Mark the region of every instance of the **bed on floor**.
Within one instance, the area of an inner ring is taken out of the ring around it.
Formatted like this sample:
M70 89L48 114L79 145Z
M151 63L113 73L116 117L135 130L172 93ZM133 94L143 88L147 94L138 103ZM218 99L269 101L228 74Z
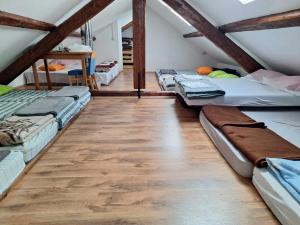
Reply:
M1 136L0 145L0 151L8 150L11 151L18 151L23 153L24 159L26 163L33 159L50 141L54 138L58 131L58 124L55 119L52 115L47 115L45 116L30 116L26 117L14 116L8 118L1 122L0 123L0 131L5 127L9 128L9 132L0 132L0 138Z
M300 92L294 93L278 89L274 87L254 81L248 78L222 79L217 79L198 76L191 79L185 76L184 78L176 76L175 81L176 81L175 88L176 93L180 95L188 106L220 105L231 106L260 107L271 107L294 106L300 106Z
M300 110L276 109L249 109L247 110L242 110L242 112L253 119L257 121L263 121L269 129L270 129L288 141L297 146L300 146ZM202 111L200 114L200 121L203 127L220 152L235 171L241 176L250 178L253 174L254 165L226 138L224 134L211 124Z
M8 189L21 173L24 169L25 168L25 164L23 159L23 155L21 152L17 151L0 151L0 196L4 194L7 189Z
M117 63L116 65L106 72L97 72L95 73L96 81L99 86L104 85L109 85L112 81L114 79L118 76L119 72L119 67ZM67 68L62 70L56 71L49 71L51 78L51 82L55 84L69 84L68 71L76 69L81 69L81 65L77 66L75 66ZM24 72L24 75L26 84L34 84L34 77L32 69L28 69L28 70ZM39 82L42 83L47 83L45 71L37 70L38 74Z
M180 70L164 69L160 69L155 72L158 81L161 87L164 91L175 91L175 82L174 77L177 75L183 75L181 74L190 75L198 75L197 72L196 72L192 70Z
M2 120L10 116L14 113L19 109L39 98L44 97L50 94L52 92L50 91L44 91L24 90L14 90L4 95L0 96L0 120Z

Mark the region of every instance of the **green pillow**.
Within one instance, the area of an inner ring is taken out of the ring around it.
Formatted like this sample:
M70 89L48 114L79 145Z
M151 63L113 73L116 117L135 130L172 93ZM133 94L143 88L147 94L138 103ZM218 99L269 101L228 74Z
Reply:
M5 94L13 90L14 90L14 88L9 86L4 85L0 85L0 96Z
M238 76L233 74L229 74L225 73L226 74L221 74L218 76L214 78L240 78Z
M223 74L227 74L223 71L221 70L217 70L212 72L208 75L208 77L215 78Z

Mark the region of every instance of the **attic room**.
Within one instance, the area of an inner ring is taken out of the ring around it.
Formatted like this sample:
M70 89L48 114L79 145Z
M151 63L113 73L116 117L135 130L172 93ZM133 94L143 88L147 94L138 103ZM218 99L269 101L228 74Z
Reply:
M11 225L92 225L96 224L127 225L170 224L174 225L215 224L234 225L238 224L295 225L300 224L300 43L300 0L229 0L225 1L185 0L22 0L1 0L0 6L0 224Z

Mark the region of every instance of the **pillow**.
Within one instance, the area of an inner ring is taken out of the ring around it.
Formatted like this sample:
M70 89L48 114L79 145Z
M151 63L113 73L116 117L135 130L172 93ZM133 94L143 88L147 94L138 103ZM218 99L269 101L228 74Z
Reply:
M49 65L48 66L48 70L51 71L56 71L63 70L65 67L63 65L59 64L51 64ZM39 67L39 70L45 71L45 66L43 65Z
M226 74L221 74L215 77L216 78L228 78L226 79L235 78L239 78L237 75L225 73Z
M0 96L6 94L11 91L15 89L14 88L9 86L4 85L0 85Z
M285 75L283 74L278 72L267 70L261 69L259 70L258 70L252 73L247 75L246 77L251 78L259 82L264 82L265 79L270 79L278 77Z
M227 74L225 72L221 70L216 70L218 71L214 71L210 73L209 74L208 76L212 78L214 78L223 74Z
M201 75L206 75L210 74L213 70L213 68L208 66L206 67L198 67L196 70L197 73Z

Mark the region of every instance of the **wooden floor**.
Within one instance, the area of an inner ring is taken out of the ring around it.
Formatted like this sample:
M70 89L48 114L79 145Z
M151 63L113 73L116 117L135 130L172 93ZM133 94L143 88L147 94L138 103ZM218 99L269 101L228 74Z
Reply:
M166 98L144 98L140 99L127 97L119 98L107 97L99 98L94 99L82 113L32 169L12 190L0 204L0 225L151 225L251 225L255 224L272 225L279 224L262 201L249 180L237 176L218 153L200 125L197 112L185 108L174 99Z
M113 91L124 91L133 90L133 71L129 69L125 69L124 71L120 73L118 77L108 86L101 86L101 88L99 89L103 90L108 91L106 90ZM161 91L161 89L156 78L155 73L147 72L146 75L146 90L149 91Z

